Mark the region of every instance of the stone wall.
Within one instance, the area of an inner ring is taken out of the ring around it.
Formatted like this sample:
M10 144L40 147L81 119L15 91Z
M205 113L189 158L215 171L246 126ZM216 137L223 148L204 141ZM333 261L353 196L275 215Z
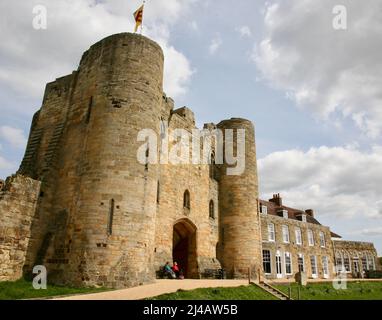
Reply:
M196 278L207 269L215 269L220 268L220 264L216 256L216 248L218 241L218 223L219 219L218 196L218 182L210 176L210 166L205 164L196 165L182 164L177 165L169 164L162 164L159 169L159 197L157 205L155 250L155 269L158 270L167 261L172 262L174 232L173 231L174 226L177 222L182 221L186 224L190 224L196 227L196 246L194 254L197 261L193 264L191 272L188 276ZM162 112L163 120L168 124L170 133L175 129L184 129L189 132L196 127L193 113L187 108L172 110L172 105L164 101ZM187 189L190 195L190 209L184 207L183 202L184 194ZM214 218L210 218L209 213L209 204L212 199L215 211Z
M266 278L273 279L277 278L276 271L276 263L275 259L277 251L280 253L282 264L282 278L293 278L298 271L298 254L302 254L304 258L304 263L305 271L308 277L312 279L311 256L316 256L317 266L318 271L317 278L324 278L322 262L322 257L327 257L329 264L329 273L328 278L333 277L333 248L331 240L331 236L329 228L324 226L281 217L272 215L260 214L261 217L262 249L271 251L271 256L272 272L269 274L263 274ZM285 265L285 252L291 253L292 262L292 274L286 274ZM268 236L268 224L273 223L275 227L275 241L269 241ZM290 239L289 243L284 243L282 233L282 225L288 226ZM296 228L300 228L302 236L302 245L296 244L295 231ZM314 240L314 246L310 246L308 242L308 229L313 230ZM319 235L320 232L323 232L325 236L325 247L321 247Z
M8 178L6 182L0 190L0 277L0 281L10 281L19 279L22 275L26 252L30 237L31 224L34 217L36 204L38 200L40 187L40 182L34 180L20 175L16 175Z
M337 270L335 271L345 271L349 276L354 277L362 277L367 270L381 270L381 266L378 257L377 252L373 244L368 242L348 241L340 239L333 239L333 245L334 255L336 260ZM349 267L345 267L345 259L348 259L348 263Z

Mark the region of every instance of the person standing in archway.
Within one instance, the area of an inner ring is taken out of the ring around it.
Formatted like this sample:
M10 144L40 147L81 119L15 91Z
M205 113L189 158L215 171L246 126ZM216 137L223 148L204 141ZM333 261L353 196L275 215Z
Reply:
M179 278L180 272L179 266L178 265L176 261L174 261L172 268L172 270L175 274L177 278Z

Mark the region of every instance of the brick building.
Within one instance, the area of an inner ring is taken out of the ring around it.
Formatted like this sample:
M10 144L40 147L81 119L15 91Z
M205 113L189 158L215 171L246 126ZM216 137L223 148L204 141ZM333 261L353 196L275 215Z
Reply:
M254 125L249 120L234 118L203 126L210 131L231 129L237 136L239 128L245 131L245 171L239 175L229 175L227 164L179 164L139 163L136 152L143 144L136 138L143 128L153 131L162 145L163 123L171 130L180 129L189 132L196 128L193 112L186 107L175 109L173 100L163 92L163 53L158 44L140 35L124 33L110 36L93 45L84 53L77 71L47 84L41 108L33 117L26 151L18 172L0 185L0 280L14 280L31 273L33 266L42 264L47 268L49 281L62 284L116 287L132 286L153 281L159 268L167 261L177 260L184 270L186 277L198 278L208 269L224 268L229 278L247 278L249 269L254 279L264 272L266 277L291 277L299 268L317 277L333 277L334 252L329 228L320 225L309 210L305 212L282 206L280 197L276 196L268 202L258 200L258 184ZM313 246L309 241L311 230L314 238ZM288 243L284 231L289 229ZM223 145L228 145L224 134ZM238 149L235 141L231 147Z

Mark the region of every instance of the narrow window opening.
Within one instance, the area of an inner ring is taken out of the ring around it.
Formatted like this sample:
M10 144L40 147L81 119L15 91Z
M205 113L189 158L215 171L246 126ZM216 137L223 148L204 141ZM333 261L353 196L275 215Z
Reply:
M158 180L157 185L157 202L159 205L160 199L160 183Z
M108 218L107 231L108 235L111 235L112 233L113 220L115 204L114 198L110 200L110 205Z
M215 219L214 207L214 203L212 199L209 204L209 217L213 219Z
M89 100L88 108L86 118L86 123L88 124L90 121L92 108L93 106L93 97L91 96Z
M209 172L210 174L210 178L213 179L215 178L215 155L213 151L210 156L210 165L209 169L210 168Z
M190 209L190 194L188 190L187 189L184 193L184 196L183 207L187 209Z

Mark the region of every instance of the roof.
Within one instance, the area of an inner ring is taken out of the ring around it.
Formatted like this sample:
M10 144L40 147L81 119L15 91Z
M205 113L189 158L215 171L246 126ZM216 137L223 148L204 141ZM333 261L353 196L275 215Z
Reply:
M270 215L280 216L277 213L281 210L287 210L288 212L288 218L300 221L302 221L297 218L302 215L306 215L307 221L307 222L319 225L321 225L315 218L309 215L304 211L299 209L292 208L285 206L284 205L280 206L275 203L269 201L261 200L260 199L260 204L267 206L267 213Z
M343 238L341 236L331 231L331 237L334 238Z
M288 218L300 221L302 221L297 218L302 215L306 215L307 221L307 222L319 225L321 225L315 218L309 215L304 211L299 209L292 208L285 206L284 205L280 206L275 203L269 201L261 200L260 199L260 204L267 206L267 214L272 215L279 216L277 213L281 210L287 210L288 212Z
M300 209L293 208L282 205L282 200L279 194L274 194L272 199L268 201L264 200L259 200L260 205L265 205L267 208L267 214L270 215L279 216L278 212L282 210L287 210L288 214L288 218L294 220L301 221L300 217L305 214L306 218L306 221L313 224L320 225L322 224L315 218L313 214L313 210L309 210L305 211ZM331 231L331 238L342 238L341 236ZM270 201L274 199L274 202ZM311 213L308 212L311 211Z

